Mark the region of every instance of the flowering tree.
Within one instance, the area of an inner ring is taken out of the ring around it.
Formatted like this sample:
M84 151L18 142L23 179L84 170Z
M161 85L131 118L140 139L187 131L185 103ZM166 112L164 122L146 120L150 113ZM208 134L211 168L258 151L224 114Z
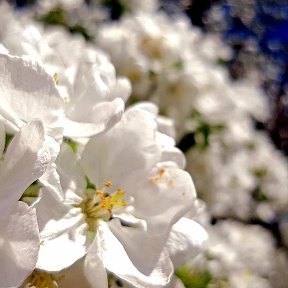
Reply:
M15 11L5 3L0 4L0 89L0 181L1 185L0 238L0 257L2 265L0 269L0 287L48 288L55 287L158 287L286 287L285 270L288 264L286 257L276 246L271 235L260 226L242 224L256 220L268 224L287 210L288 167L286 161L270 142L266 135L255 130L253 119L263 123L269 116L269 109L256 80L246 79L233 83L219 60L229 59L231 52L216 36L201 34L182 14L171 18L163 12L159 12L157 1L119 1L121 16L117 22L108 21L107 1L106 8L97 1L56 1L42 1L28 11ZM287 232L283 224L283 236Z

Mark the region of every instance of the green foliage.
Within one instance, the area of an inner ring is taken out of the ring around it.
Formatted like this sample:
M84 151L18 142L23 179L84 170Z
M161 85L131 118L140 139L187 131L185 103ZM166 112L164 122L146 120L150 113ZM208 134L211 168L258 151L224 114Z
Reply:
M196 147L200 149L207 149L209 146L212 134L213 135L218 134L224 131L225 129L225 125L221 123L209 123L207 120L203 119L202 115L196 110L193 110L191 114L191 118L193 119L195 126L195 128L193 132L186 135L181 139L177 146L180 149L184 152L188 151L191 148Z
M195 138L196 146L200 148L206 148L209 146L210 138L213 134L221 133L225 128L225 126L221 123L217 123L213 124L206 121L198 111L194 110L191 115L194 120L196 125L195 132Z
M183 61L180 60L176 62L173 64L173 66L176 70L180 71L184 69L184 65Z
M224 59L220 58L216 60L216 64L220 65L221 66L227 67L229 62L230 61L228 61Z
M255 176L260 179L262 179L266 176L268 172L266 168L264 167L257 167L255 168L254 168L252 172L254 175Z
M64 138L64 142L70 146L74 153L76 153L78 148L78 147L77 143L72 140L73 139L68 138Z
M30 205L34 202L39 195L39 191L42 186L40 182L36 180L25 190L20 199L20 201L22 201Z
M181 280L185 287L186 288L207 288L212 279L212 278L211 274L207 271L202 271L196 272L191 270L188 266L182 266L177 269L175 273L177 277Z
M12 140L14 136L14 135L6 133L5 138L5 143L4 154L7 150L7 148L10 143Z
M88 177L86 175L86 187L87 189L91 189L96 190L96 186L92 183Z
M257 186L252 193L252 198L257 202L266 202L270 201L269 197L265 194L259 186Z
M78 23L78 24L73 25L68 27L68 29L72 34L76 33L80 34L84 37L86 41L93 41L93 36L89 34L87 30L86 31L85 27Z
M115 278L117 277L111 274L109 274L108 277L108 286L109 288L124 287L124 286L121 281L122 280Z
M65 27L69 32L73 34L76 33L80 34L84 37L86 41L93 41L93 39L92 35L90 35L85 27L79 23L78 23L71 25L68 21L64 10L60 7L55 7L46 14L38 18L37 20L43 23L48 26L49 25L59 25Z
M60 7L55 7L55 8L51 10L45 15L41 16L38 20L46 25L59 25L66 26L67 24L67 23L64 10Z

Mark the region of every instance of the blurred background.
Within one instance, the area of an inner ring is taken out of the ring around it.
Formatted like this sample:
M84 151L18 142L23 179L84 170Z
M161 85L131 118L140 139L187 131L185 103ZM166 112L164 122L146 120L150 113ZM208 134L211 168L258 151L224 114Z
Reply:
M231 59L225 63L230 73L231 79L240 79L255 72L261 75L261 84L265 91L270 103L272 111L272 116L265 125L259 123L258 128L267 130L276 146L288 155L288 48L288 0L264 0L266 1L257 0L160 0L161 9L165 10L169 14L175 14L185 12L192 24L200 28L205 32L212 32L220 35L225 42L233 49L233 55ZM115 20L120 18L124 11L120 1L114 0L101 1L110 9L110 17ZM37 0L10 0L11 4L15 5L16 9L26 8L37 3ZM91 1L85 0L87 4Z

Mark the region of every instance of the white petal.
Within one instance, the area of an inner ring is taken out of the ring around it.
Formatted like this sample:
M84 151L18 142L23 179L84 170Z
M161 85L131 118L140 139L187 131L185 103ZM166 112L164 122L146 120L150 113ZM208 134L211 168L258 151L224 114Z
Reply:
M69 235L68 233L54 239L48 240L42 242L40 248L38 261L36 267L47 271L54 272L60 271L70 266L86 254L86 250L84 246L76 242L69 239Z
M113 99L119 97L125 102L127 101L132 91L131 85L129 81L125 78L119 77L121 78L117 78L116 81L115 85L111 88L110 94L110 98Z
M51 160L43 176L40 177L39 181L53 194L55 198L59 200L63 200L63 191L60 182L60 178L58 173L56 169L57 168L55 162L58 155L60 151L60 144L53 138L47 135L45 135L45 139L48 144L51 157Z
M195 200L195 190L190 175L186 172L177 168L168 167L166 168L157 168L153 170L149 177L144 177L140 174L138 178L134 178L133 193L134 201L133 203L134 211L132 212L135 217L146 221L146 234L139 229L124 227L117 230L113 220L109 224L114 233L124 246L129 256L138 269L147 274L154 266L169 236L170 230L173 224L177 222L183 215L193 208ZM146 257L145 262L141 261L140 255L137 251L140 244L142 252ZM159 171L163 171L161 175Z
M150 172L150 176L141 177L134 185L134 201L133 205L135 209L134 215L138 218L148 221L147 228L150 233L158 231L159 233L159 228L164 231L166 230L170 230L171 226L175 223L187 212L194 207L196 196L196 192L190 175L186 171L173 167L169 167L165 168L161 167L156 167Z
M37 264L37 267L44 270L53 271L59 271L68 267L83 256L86 252L85 246L87 226L80 208L76 208L70 205L65 205L53 197L49 191L41 188L42 195L41 199L35 206L37 210L38 221L40 230L40 237L42 244L40 248L39 257Z
M163 133L159 132L158 132L156 136L157 136L157 143L158 143L163 147L174 147L175 145L175 140L171 137Z
M66 205L56 199L46 188L41 188L41 198L39 202L35 206L37 211L39 227L41 234L41 238L52 238L72 229L76 224L81 222L83 216L81 212L81 208L77 208L70 205ZM53 207L53 209L50 208Z
M173 288L185 288L185 287L181 280L175 276L174 276L172 280L171 285L168 287Z
M79 156L75 153L73 151L67 144L63 143L61 146L61 150L59 155L56 161L57 169L60 176L61 186L65 194L65 204L73 204L80 203L82 200L84 191L86 187L86 182L85 175L79 164Z
M64 199L63 192L60 181L60 177L56 169L57 167L55 163L52 163L50 162L43 176L40 177L39 180L45 187L57 200L61 201Z
M61 277L63 275L64 277L58 282L59 288L67 288L76 287L87 288L91 288L91 286L88 282L87 279L84 274L84 258L81 258L81 259L74 263L73 265L66 269L61 271L60 273ZM105 288L105 286L102 287Z
M104 264L100 255L101 255L101 250L98 248L101 247L101 240L97 232L94 242L89 248L86 255L85 260L84 269L84 273L86 277L91 285L92 288L108 288L108 282L106 270L104 266Z
M0 181L0 210L2 216L8 215L12 208L24 192L26 188L41 176L44 172L50 160L50 155L49 150L44 139L44 131L42 123L39 121L34 121L29 124L25 125L17 135L13 139L8 147L4 162L1 168Z
M133 173L138 170L150 170L160 158L160 148L155 142L156 124L150 113L139 109L131 109L124 114L121 121L109 131L105 134L94 137L88 142L82 155L81 163L85 170L86 175L97 185L101 187L104 181L112 181L116 186L121 187L125 178L133 178Z
M183 169L185 168L186 164L186 160L185 155L182 153L183 152L176 147L166 147L163 149L161 162L165 162L169 163L170 162L176 164L177 167Z
M36 118L41 119L44 125L47 134L53 137L58 141L61 141L63 132L62 123L61 123L64 111L64 101L61 97L55 85L54 78L48 75L45 71L39 64L30 60L5 54L0 54L0 97L1 103L0 114L6 118L8 117L11 122L20 128L23 124L22 120L27 123Z
M174 139L176 138L176 132L174 123L173 119L166 117L162 116L158 116L157 118L158 128L159 132L160 132L167 135L168 136Z
M109 221L109 227L112 232L121 243L130 259L135 267L142 273L148 276L153 270L157 264L158 261L166 242L167 238L167 232L159 231L159 233L148 233L146 226L145 228L134 226L129 227L123 226L122 227L118 219L114 219L111 221ZM139 253L139 247L141 247L141 253Z
M85 111L86 115L86 119L71 119L65 118L64 123L64 135L68 137L89 137L106 131L113 127L121 118L124 111L124 103L122 99L118 98L110 102L105 102L99 103L92 109Z
M96 251L103 262L106 268L117 276L131 284L139 288L149 287L152 288L165 287L170 281L173 271L173 266L168 256L165 252L162 253L155 268L149 275L145 275L138 271L133 264L126 253L122 245L118 240L111 232L108 227L107 224L102 222L99 226L96 238L98 240L93 242L91 246L91 253ZM139 247L138 253L141 253L141 247ZM143 261L145 261L145 254L143 254Z
M6 54L10 53L9 52L2 43L1 45L0 43L0 53Z
M177 222L172 226L171 232L167 243L167 247L171 260L173 261L174 267L178 267L185 264L199 253L203 247L208 238L208 234L201 225L194 221L183 217Z
M128 109L140 109L151 113L155 119L157 118L159 111L159 109L157 105L151 102L147 101L142 101L140 102L130 106Z
M39 235L36 214L34 209L28 207L28 205L22 202L18 202L13 212L6 221L0 221L0 257L1 261L0 278L0 287L10 288L11 287L18 287L33 270L35 267L38 255L39 247Z

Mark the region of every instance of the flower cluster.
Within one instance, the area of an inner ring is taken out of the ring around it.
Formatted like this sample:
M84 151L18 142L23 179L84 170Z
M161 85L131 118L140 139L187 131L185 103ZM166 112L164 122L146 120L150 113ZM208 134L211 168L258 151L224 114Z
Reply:
M0 4L0 81L0 176L1 186L0 257L4 264L0 270L0 287L43 288L90 287L94 288L135 287L209 288L214 287L233 288L270 287L285 288L286 278L283 272L288 266L286 255L275 244L283 245L287 238L287 225L283 219L278 235L284 234L277 244L271 234L262 227L251 224L252 220L269 226L288 211L288 164L263 131L256 128L269 119L269 107L256 75L235 82L230 79L223 63L231 57L231 50L216 37L194 29L183 15L176 15L172 18L159 9L157 1L116 0L121 16L118 21L108 21L108 11L97 0L89 1L89 5L80 0L46 0L27 11L15 11L5 3ZM114 1L103 1L109 6Z
M187 169L193 176L199 196L206 202L212 215L216 217L236 217L242 219L257 218L267 222L288 209L288 167L287 162L274 146L266 134L255 129L255 123L264 123L269 117L269 106L258 84L259 80L256 76L232 82L223 66L219 65L219 60L228 60L231 52L216 36L204 35L196 28L192 29L186 18L178 16L172 21L166 14L154 11L154 13L136 13L122 17L119 22L103 24L98 30L96 38L99 45L109 53L119 75L128 77L132 84L132 101L150 100L159 105L162 114L172 118L175 122L180 147L187 152Z
M125 103L131 91L130 83L126 78L116 76L115 69L106 54L93 44L88 44L80 37L74 37L62 29L45 30L26 15L16 15L6 3L0 5L1 12L0 49L0 136L1 168L0 172L1 192L0 252L1 256L0 287L89 287L110 287L119 282L135 287L163 287L173 282L174 258L184 257L183 251L174 247L184 246L187 254L195 254L207 237L205 230L193 220L184 217L187 212L193 212L197 204L194 186L190 175L184 169L185 159L181 151L175 147L175 141L168 132L173 129L171 121L164 121L158 114L158 107L148 101L125 109Z

